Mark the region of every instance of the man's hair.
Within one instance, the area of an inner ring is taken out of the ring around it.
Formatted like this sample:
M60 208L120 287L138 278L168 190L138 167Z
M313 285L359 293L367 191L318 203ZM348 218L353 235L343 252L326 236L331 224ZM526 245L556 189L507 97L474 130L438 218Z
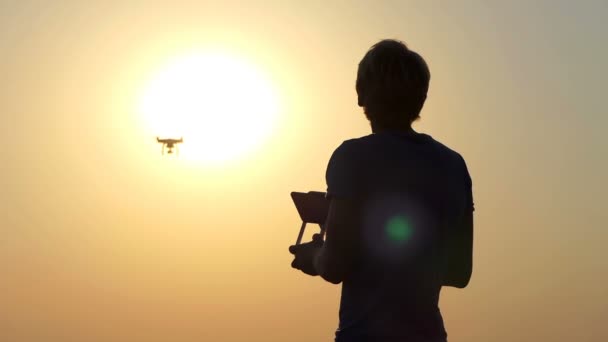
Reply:
M409 125L418 118L426 97L430 80L430 71L424 59L417 53L409 49L402 41L387 39L374 44L359 63L356 84L359 106L363 107L367 118L373 125L388 128L401 126L405 124Z

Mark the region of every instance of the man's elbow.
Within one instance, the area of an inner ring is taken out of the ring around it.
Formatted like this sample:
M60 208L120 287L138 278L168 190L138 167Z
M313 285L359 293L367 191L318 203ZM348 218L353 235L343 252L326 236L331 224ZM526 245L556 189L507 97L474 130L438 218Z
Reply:
M470 277L468 278L458 279L454 281L450 284L447 285L450 286L457 288L462 289L467 287L470 281Z
M333 284L338 284L342 282L344 277L344 268L336 264L332 263L320 263L317 268L320 276L325 280Z
M328 254L321 253L314 260L316 269L319 275L325 280L333 284L338 284L342 282L344 277L344 267L341 266L341 263L336 262L335 258L328 257Z
M445 281L443 285L457 288L462 289L468 286L469 283L472 275L472 268L470 268L461 274L450 277Z
M329 272L324 272L320 274L323 279L333 284L340 284L343 280L341 274Z

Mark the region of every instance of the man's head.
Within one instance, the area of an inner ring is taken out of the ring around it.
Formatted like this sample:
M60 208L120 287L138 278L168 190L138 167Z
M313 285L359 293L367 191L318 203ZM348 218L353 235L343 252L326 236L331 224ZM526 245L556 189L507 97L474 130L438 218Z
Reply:
M399 128L408 127L417 119L426 99L430 78L430 71L424 59L417 53L408 49L404 43L396 40L382 40L371 47L359 64L356 85L359 106L363 107L366 116L374 128Z

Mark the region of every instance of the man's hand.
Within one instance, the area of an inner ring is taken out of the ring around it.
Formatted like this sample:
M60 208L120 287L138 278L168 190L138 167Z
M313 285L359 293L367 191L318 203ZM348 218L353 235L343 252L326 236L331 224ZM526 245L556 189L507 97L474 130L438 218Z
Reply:
M309 275L315 276L319 274L315 268L314 264L314 260L320 251L323 246L324 242L322 236L319 234L314 234L311 242L306 243L298 245L293 245L289 247L289 252L294 255L295 258L291 264L292 267L300 270Z

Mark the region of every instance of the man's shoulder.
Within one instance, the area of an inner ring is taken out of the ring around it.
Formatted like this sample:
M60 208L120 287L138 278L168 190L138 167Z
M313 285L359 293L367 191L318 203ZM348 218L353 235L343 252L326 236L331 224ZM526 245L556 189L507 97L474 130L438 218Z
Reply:
M363 136L344 140L335 150L333 155L342 157L339 159L348 158L353 158L358 159L369 154L374 155L381 151L378 149L391 148L395 148L394 141L390 140L395 138L385 134L370 134ZM457 164L463 165L466 162L460 153L443 143L437 140L430 135L422 133L419 133L414 136L406 138L407 141L426 150L452 165Z
M443 154L450 157L450 159L455 160L464 160L460 153L449 147L443 143L439 141L432 138L432 143L438 151L439 151Z
M446 165L450 170L459 171L455 174L459 175L463 175L467 185L470 189L472 183L471 179L466 162L462 155L458 152L440 142L435 140L435 143L438 149L440 150Z
M336 150L345 151L354 151L354 153L359 153L363 150L367 149L373 146L376 146L383 143L386 139L386 137L382 135L373 133L367 135L348 139L343 141L340 145Z
M353 138L345 140L334 150L333 155L336 156L345 156L353 154L360 154L362 149L365 149L366 146L370 145L372 135L369 135L360 137L356 138Z
M344 146L346 148L353 148L355 147L364 145L369 143L373 141L374 137L374 134L370 134L364 136L352 138L343 141L339 148Z
M390 136L383 134L370 134L363 136L344 140L336 150L346 153L352 152L355 153L360 153L364 150L389 142ZM462 156L458 152L439 141L435 139L430 135L422 133L419 133L414 136L408 138L408 141L449 156L455 159L462 159Z

